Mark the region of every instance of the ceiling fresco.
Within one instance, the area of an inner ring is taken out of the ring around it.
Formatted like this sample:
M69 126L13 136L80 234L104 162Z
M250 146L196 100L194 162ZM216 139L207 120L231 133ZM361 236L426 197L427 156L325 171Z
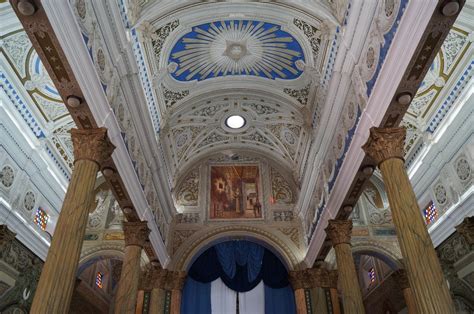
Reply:
M196 79L200 81L210 78L231 75L249 75L263 77L270 79L295 79L301 75L304 64L304 55L300 44L288 33L282 30L280 26L260 21L238 20L226 20L203 24L193 27L191 31L180 38L171 50L168 67L173 69L172 76L179 81L188 81Z

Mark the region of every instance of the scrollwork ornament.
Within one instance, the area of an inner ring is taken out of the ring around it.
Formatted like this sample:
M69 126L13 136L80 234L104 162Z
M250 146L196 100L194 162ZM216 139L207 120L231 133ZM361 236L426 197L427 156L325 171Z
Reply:
M71 129L71 133L74 149L75 162L79 160L90 160L97 163L98 165L102 165L106 160L110 158L115 146L110 141L107 135L107 128L83 129L76 129Z
M396 158L404 160L404 143L406 135L406 129L402 127L394 128L382 128L372 127L370 130L370 135L368 141L361 147L378 165L387 159Z

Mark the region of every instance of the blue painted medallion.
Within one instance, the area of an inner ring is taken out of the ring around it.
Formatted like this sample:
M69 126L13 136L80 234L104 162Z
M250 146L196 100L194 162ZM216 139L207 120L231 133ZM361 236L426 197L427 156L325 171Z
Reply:
M179 81L189 81L196 80L200 81L212 78L226 76L257 76L270 79L285 79L289 80L298 78L303 72L301 68L305 59L301 46L295 38L285 31L281 30L281 26L265 22L244 20L228 20L199 25L192 28L192 30L180 38L172 49L168 62L172 77Z

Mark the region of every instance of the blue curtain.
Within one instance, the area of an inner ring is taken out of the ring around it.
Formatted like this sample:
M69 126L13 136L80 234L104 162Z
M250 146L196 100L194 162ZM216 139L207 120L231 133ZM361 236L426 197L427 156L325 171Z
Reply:
M289 286L287 269L275 255L266 249L256 244L245 241L230 241L214 246L207 250L197 258L191 267L188 273L189 277L196 281L204 283L209 283L220 277L225 284L234 291L241 292L246 292L252 290L263 279L264 284L272 288L281 288Z
M191 278L187 278L185 285L183 289L182 299L181 306L181 314L211 314L211 283L203 283L196 281Z
M283 288L274 289L269 287L270 286L265 285L264 291L265 297L265 314L279 314L283 313L288 314L296 314L296 307L293 290L289 285Z
M219 261L225 274L230 278L234 278L236 270L236 265L247 266L247 271L248 281L251 282L257 278L260 272L262 264L262 260L264 253L264 248L257 244L245 241L233 241L217 244L215 247Z

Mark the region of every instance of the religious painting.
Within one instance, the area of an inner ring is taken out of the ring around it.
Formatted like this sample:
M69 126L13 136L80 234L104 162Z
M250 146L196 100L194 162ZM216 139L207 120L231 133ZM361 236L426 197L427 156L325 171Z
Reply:
M260 178L259 167L256 165L221 165L217 166L211 166L210 210L210 219L257 219L263 217L262 208L262 193L260 183Z

